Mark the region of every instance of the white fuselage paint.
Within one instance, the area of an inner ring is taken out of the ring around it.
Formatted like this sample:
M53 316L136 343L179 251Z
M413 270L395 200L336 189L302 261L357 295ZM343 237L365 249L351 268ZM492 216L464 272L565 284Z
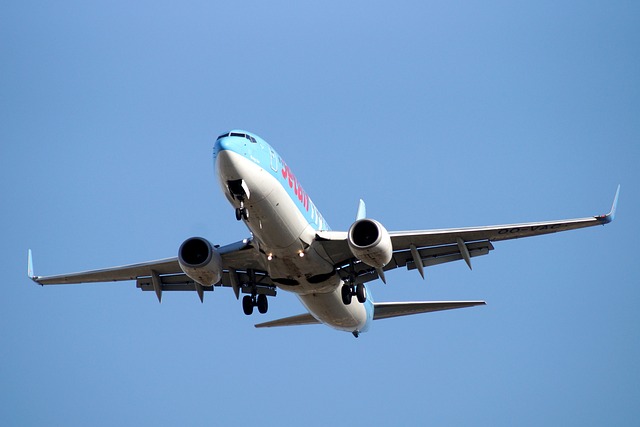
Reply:
M321 256L311 247L317 232L306 220L282 184L269 172L253 161L231 150L222 150L217 153L215 166L218 183L230 203L236 208L241 205L229 192L227 182L242 179L250 191L250 198L243 203L249 212L249 219L244 221L252 233L254 242L258 246L264 258L263 263L270 276L280 289L295 293L304 305L317 320L336 329L349 332L364 331L368 319L365 306L354 299L351 305L344 305L341 298L341 286L343 282L337 274L333 274L326 280L319 283L310 283L307 279L314 276L331 273L333 269L332 263ZM278 283L278 279L296 280L298 284L293 286ZM271 254L271 260L266 259Z

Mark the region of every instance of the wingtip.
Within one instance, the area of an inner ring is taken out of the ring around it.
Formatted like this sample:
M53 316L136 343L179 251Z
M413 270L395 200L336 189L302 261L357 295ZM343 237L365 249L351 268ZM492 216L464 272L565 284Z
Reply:
M29 249L28 252L28 268L27 275L31 280L37 284L43 285L38 281L39 277L34 274L33 263L33 258L31 249Z
M607 224L613 221L615 218L620 190L620 184L619 184L616 191L610 212L608 214L599 216L598 218L602 221L603 224Z
M33 279L34 275L33 273L33 269L32 252L30 248L28 251L28 269L27 274L29 278Z

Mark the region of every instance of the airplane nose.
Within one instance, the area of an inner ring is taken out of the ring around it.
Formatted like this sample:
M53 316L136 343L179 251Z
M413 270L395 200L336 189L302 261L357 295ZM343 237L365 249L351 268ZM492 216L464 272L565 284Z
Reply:
M214 153L216 154L222 151L230 149L230 147L229 138L222 138L217 140L214 146Z
M237 141L232 137L224 137L217 140L214 146L214 158L216 168L229 172L229 170L235 170L235 167L233 159L229 154L234 153L239 151L239 147Z
M231 151L239 153L243 153L243 144L244 140L240 140L239 138L231 136L219 138L216 142L214 147L214 151L216 154L222 151Z

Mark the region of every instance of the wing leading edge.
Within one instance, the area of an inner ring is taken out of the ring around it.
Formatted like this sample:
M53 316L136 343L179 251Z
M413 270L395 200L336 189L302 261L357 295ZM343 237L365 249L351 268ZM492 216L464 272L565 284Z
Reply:
M28 255L28 276L35 282L41 285L55 285L108 282L135 280L138 288L144 291L155 291L159 302L163 291L196 291L201 301L205 291L213 291L215 286L232 287L237 299L240 293L250 293L252 289L246 288L245 284L251 281L257 285L257 292L271 296L275 295L275 286L261 264L258 252L250 239L246 239L217 249L221 256L224 269L221 281L213 286L202 286L191 279L181 270L177 257L102 269L50 276L40 276L34 275L31 249Z
M615 216L620 189L618 185L610 212L606 214L590 217L562 220L512 224L489 226L458 228L434 230L394 232L390 234L394 250L409 249L412 244L418 246L432 246L456 243L459 238L465 243L479 241L497 241L541 235L611 223Z

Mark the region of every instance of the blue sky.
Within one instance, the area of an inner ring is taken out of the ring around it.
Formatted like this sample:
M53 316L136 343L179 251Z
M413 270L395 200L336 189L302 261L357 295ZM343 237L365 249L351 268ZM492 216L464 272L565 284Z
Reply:
M324 2L315 5L292 2L22 2L1 5L0 163L2 206L2 256L6 273L0 303L0 425L365 425L413 424L454 425L632 425L639 420L640 277L635 246L640 212L640 7L637 2ZM128 283L39 288L25 277L27 248L34 250L36 274L53 274L174 256L182 240L197 234L223 245L248 236L213 180L211 151L216 135L231 128L251 129L276 147L334 229L347 229L355 217L358 198L366 199L369 214L391 230L471 226L588 216L607 212L618 184L622 185L618 217L610 226L495 244L496 251L475 261L472 273L462 262L428 268L424 282L414 270L388 273L388 284L371 285L377 301L485 299L485 307L381 321L359 339L319 326L256 331L254 322L302 313L296 297L280 292L266 316L245 317L229 289L219 289L200 304L195 294L166 294L162 303Z

